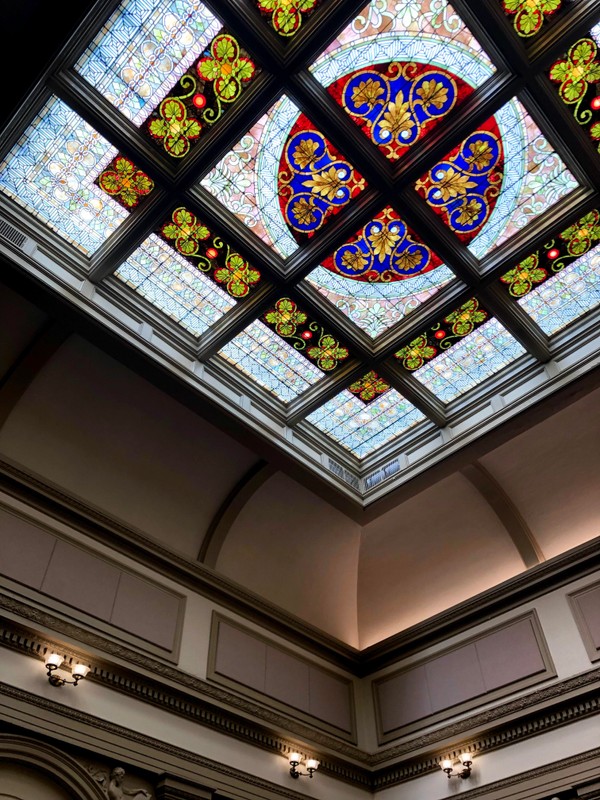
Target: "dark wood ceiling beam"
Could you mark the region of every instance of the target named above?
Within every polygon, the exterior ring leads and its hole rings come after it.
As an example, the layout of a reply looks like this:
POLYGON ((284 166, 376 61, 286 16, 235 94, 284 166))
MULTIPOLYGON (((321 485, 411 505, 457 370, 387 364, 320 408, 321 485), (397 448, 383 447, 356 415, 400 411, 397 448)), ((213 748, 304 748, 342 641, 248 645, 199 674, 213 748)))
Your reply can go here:
POLYGON ((365 6, 365 0, 329 0, 319 6, 302 24, 300 31, 285 44, 285 65, 287 72, 294 72, 304 67, 308 67, 317 59, 330 43, 362 10, 365 6))
POLYGON ((525 43, 512 28, 512 23, 502 10, 501 4, 495 0, 455 0, 454 7, 471 32, 500 70, 508 71, 517 76, 526 77, 530 69, 530 64, 525 43))

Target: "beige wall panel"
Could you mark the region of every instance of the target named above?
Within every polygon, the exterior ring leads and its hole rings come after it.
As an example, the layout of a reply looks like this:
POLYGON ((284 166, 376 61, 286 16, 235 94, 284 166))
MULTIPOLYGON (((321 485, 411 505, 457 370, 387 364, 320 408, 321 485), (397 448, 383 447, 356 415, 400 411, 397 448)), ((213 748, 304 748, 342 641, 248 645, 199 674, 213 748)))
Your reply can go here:
POLYGON ((464 477, 455 474, 412 498, 364 528, 361 548, 358 587, 360 647, 364 648, 446 609, 521 572, 524 566, 515 547, 497 517, 481 496, 464 477))
POLYGON ((600 468, 600 391, 595 391, 500 447, 480 460, 513 500, 531 529, 546 558, 550 558, 600 535, 600 492, 598 488, 598 475, 600 468))
POLYGON ((160 540, 169 548, 195 558, 204 534, 215 512, 235 484, 256 460, 255 456, 199 417, 83 340, 75 337, 65 344, 34 380, 8 419, 0 435, 0 452, 91 504, 160 540))
POLYGON ((358 525, 311 492, 281 473, 277 473, 260 487, 237 517, 224 543, 216 566, 218 571, 292 613, 353 646, 357 646, 356 593, 360 529, 358 525))

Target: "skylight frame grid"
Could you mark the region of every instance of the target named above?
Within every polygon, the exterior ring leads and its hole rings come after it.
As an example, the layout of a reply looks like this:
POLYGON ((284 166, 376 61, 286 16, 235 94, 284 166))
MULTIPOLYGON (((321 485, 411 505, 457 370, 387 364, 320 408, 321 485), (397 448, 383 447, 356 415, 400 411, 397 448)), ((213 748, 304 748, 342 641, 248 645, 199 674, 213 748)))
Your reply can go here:
MULTIPOLYGON (((174 197, 169 192, 180 191, 189 196, 189 187, 193 181, 197 180, 200 173, 204 174, 205 165, 210 161, 210 154, 214 155, 216 151, 212 146, 206 148, 206 152, 201 159, 197 160, 184 170, 162 170, 158 169, 154 176, 159 177, 165 188, 165 203, 168 203, 167 197, 174 197)), ((545 37, 543 32, 533 49, 532 54, 533 61, 527 59, 528 66, 535 62, 535 74, 532 76, 528 76, 522 79, 530 85, 535 85, 536 77, 539 77, 543 71, 542 65, 544 57, 544 52, 554 52, 563 48, 568 39, 568 30, 563 26, 564 30, 561 32, 553 29, 552 34, 545 37)), ((392 347, 398 345, 398 340, 393 338, 398 335, 402 338, 407 338, 414 333, 422 326, 422 322, 418 322, 416 319, 411 321, 409 316, 409 321, 406 326, 399 326, 397 330, 391 330, 390 341, 385 343, 384 349, 373 348, 370 353, 362 353, 365 358, 364 363, 365 368, 376 367, 378 363, 383 363, 381 359, 385 357, 385 352, 390 352, 392 347)), ((287 276, 285 270, 281 270, 279 265, 275 271, 277 283, 284 287, 286 291, 300 290, 300 283, 303 271, 310 269, 309 263, 310 253, 305 254, 302 251, 295 260, 298 265, 298 270, 287 276)), ((478 288, 483 285, 488 285, 492 280, 492 273, 483 269, 483 273, 467 275, 466 280, 464 275, 459 276, 465 283, 466 291, 476 292, 478 288)), ((309 297, 308 302, 302 293, 303 303, 309 311, 322 317, 327 317, 327 310, 319 298, 309 297)), ((511 241, 507 242, 507 247, 499 261, 500 265, 493 266, 493 274, 497 276, 504 270, 511 266, 511 241)), ((299 44, 294 43, 294 49, 293 59, 298 66, 303 63, 302 56, 302 52, 308 53, 311 46, 309 37, 306 37, 306 41, 303 43, 298 40, 299 44)), ((387 195, 391 196, 402 183, 402 175, 400 181, 394 178, 390 179, 388 174, 384 181, 386 185, 385 190, 378 195, 384 202, 387 195)), ((110 127, 110 121, 107 121, 101 105, 94 105, 93 98, 89 105, 91 112, 91 120, 87 120, 93 125, 94 117, 103 120, 107 127, 110 127)), ((481 4, 472 0, 458 0, 453 4, 460 13, 461 11, 461 6, 469 7, 473 6, 476 7, 481 4)), ((131 146, 128 131, 119 131, 112 142, 127 141, 131 146)), ((302 81, 296 80, 296 74, 292 78, 292 85, 295 93, 302 95, 303 87, 302 81)), ((231 118, 231 130, 233 130, 234 124, 238 119, 244 119, 244 115, 240 112, 238 113, 236 109, 232 109, 231 118)), ((581 208, 585 205, 589 205, 589 198, 583 197, 577 209, 573 211, 574 217, 582 213, 581 208)), ((334 21, 340 28, 344 8, 338 4, 337 13, 334 21)), ((107 288, 111 279, 111 273, 106 273, 102 276, 98 276, 99 287, 102 288, 103 279, 106 280, 107 288)), ((229 2, 229 0, 220 0, 230 13, 234 14, 234 4, 229 2)), ((503 80, 496 80, 498 91, 502 92, 506 84, 506 75, 503 75, 503 80)), ((147 166, 147 155, 140 149, 141 157, 139 160, 142 167, 147 166)), ((225 330, 228 326, 223 319, 221 320, 212 327, 225 330)), ((465 20, 470 29, 478 38, 475 26, 467 19, 465 20)), ((577 13, 578 25, 581 25, 582 13, 577 13)), ((52 85, 61 87, 61 79, 59 75, 59 80, 52 85)), ((586 12, 589 17, 589 3, 584 3, 580 4, 588 7, 586 12)), ((291 58, 292 47, 286 54, 286 58, 291 58)), ((526 243, 521 245, 524 250, 532 246, 526 243)), ((462 121, 465 126, 468 115, 464 114, 462 121)), ((600 8, 595 11, 597 19, 600 18, 600 8)), ((270 92, 274 83, 272 82, 265 88, 265 92, 268 87, 270 92)), ((545 126, 539 125, 545 135, 546 131, 545 126)), ((319 17, 319 9, 314 14, 315 19, 319 17)), ((186 338, 185 331, 181 331, 182 339, 186 338)), ((561 149, 562 145, 556 149, 562 157, 561 149)), ((144 223, 144 215, 140 215, 142 226, 144 223)), ((347 126, 346 132, 350 134, 351 126, 347 126)), ((307 57, 304 61, 305 65, 311 59, 307 57)), ((256 36, 257 31, 253 31, 251 38, 256 36)), ((360 165, 353 163, 360 172, 360 165)), ((429 155, 423 150, 424 158, 429 155)), ((343 320, 337 320, 343 327, 343 320)), ((270 264, 268 264, 266 269, 270 271, 270 264)), ((135 161, 136 152, 132 152, 135 161)), ((537 239, 537 233, 531 232, 537 239)), ((479 103, 474 103, 474 110, 479 103)), ((460 247, 455 251, 460 254, 460 247)), ((261 272, 264 265, 260 264, 261 272)), ((73 109, 79 112, 79 107, 73 109)), ((352 157, 348 155, 349 160, 352 161, 352 157)), ((107 263, 109 263, 110 255, 109 253, 107 263)), ((278 85, 285 85, 284 81, 278 85)), ((170 323, 165 326, 171 328, 170 323)), ((264 99, 266 93, 261 95, 264 99)), ((315 101, 311 98, 311 104, 315 101)), ((348 15, 352 17, 352 12, 348 15)), ((460 14, 464 19, 464 14, 460 14)), ((242 35, 240 28, 240 38, 242 35)), ((216 146, 214 142, 210 144, 216 146)), ((401 393, 403 389, 398 389, 401 393)), ((570 14, 567 16, 576 16, 570 14)), ((500 75, 494 77, 500 78, 500 75)), ((248 45, 247 49, 251 50, 248 45)), ((515 47, 515 51, 519 48, 515 47)), ((500 96, 498 95, 498 103, 500 96)), ((87 115, 83 115, 85 119, 87 115)), ((122 148, 118 148, 120 152, 122 148)), ((311 116, 310 112, 307 113, 311 116)))

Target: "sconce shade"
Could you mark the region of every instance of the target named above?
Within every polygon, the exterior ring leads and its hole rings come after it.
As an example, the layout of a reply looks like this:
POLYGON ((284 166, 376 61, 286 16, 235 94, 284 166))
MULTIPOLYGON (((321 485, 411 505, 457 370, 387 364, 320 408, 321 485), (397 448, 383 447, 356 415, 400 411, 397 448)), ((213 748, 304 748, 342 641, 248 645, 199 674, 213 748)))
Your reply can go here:
POLYGON ((318 760, 314 759, 307 759, 306 764, 306 768, 309 770, 316 770, 319 766, 320 762, 318 760))
POLYGON ((81 679, 85 677, 89 671, 89 667, 83 664, 79 663, 72 668, 72 673, 75 678, 81 679))
POLYGON ((448 759, 446 759, 441 762, 441 768, 444 770, 452 770, 453 766, 453 762, 448 759))
POLYGON ((55 653, 47 655, 45 662, 46 667, 51 669, 55 669, 59 667, 63 662, 63 657, 55 653))
POLYGON ((294 752, 289 754, 288 760, 290 764, 299 764, 301 760, 301 756, 298 752, 294 752))

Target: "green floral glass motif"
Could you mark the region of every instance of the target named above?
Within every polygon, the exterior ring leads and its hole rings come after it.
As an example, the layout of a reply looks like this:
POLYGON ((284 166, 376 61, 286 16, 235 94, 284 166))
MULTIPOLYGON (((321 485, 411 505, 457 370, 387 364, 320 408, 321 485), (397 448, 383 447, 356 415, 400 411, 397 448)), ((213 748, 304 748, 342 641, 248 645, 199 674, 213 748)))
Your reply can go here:
POLYGON ((562 101, 567 105, 572 107, 573 116, 579 124, 587 129, 589 135, 594 142, 599 142, 597 148, 600 153, 600 98, 597 85, 600 81, 600 66, 596 42, 590 38, 584 38, 575 43, 563 57, 554 62, 548 73, 550 80, 558 85, 558 94, 562 101))
POLYGON ((203 272, 207 273, 215 282, 222 285, 231 297, 240 299, 248 295, 252 287, 260 281, 261 275, 259 271, 251 266, 240 254, 234 251, 219 237, 215 235, 191 212, 183 207, 179 207, 173 213, 170 221, 162 225, 158 232, 160 236, 203 272))
POLYGON ((334 337, 324 331, 323 327, 316 322, 309 320, 308 315, 299 309, 294 301, 286 297, 278 300, 273 307, 263 315, 262 321, 284 339, 292 340, 294 348, 316 364, 323 372, 330 372, 336 369, 340 362, 348 358, 350 352, 338 342, 334 337))
POLYGON ((171 157, 182 158, 188 154, 192 146, 200 137, 204 127, 213 125, 223 114, 226 108, 237 100, 245 87, 256 74, 257 68, 249 57, 240 47, 236 39, 228 33, 222 32, 214 38, 205 52, 181 78, 170 95, 164 99, 150 117, 148 123, 148 133, 171 157))
POLYGON ((563 269, 567 265, 589 252, 600 240, 600 210, 593 210, 580 219, 542 247, 499 278, 511 297, 518 299, 526 295, 536 286, 540 285, 563 269))
POLYGON ((415 371, 437 356, 439 352, 447 350, 463 338, 485 323, 489 318, 489 314, 476 298, 472 298, 451 313, 394 354, 395 358, 399 360, 404 368, 410 371, 415 371))
POLYGON ((349 386, 347 389, 365 403, 369 403, 377 397, 382 395, 391 389, 391 386, 373 371, 370 371, 360 379, 349 386))
POLYGON ((101 189, 116 200, 127 209, 134 209, 143 197, 148 196, 154 188, 154 181, 142 171, 136 168, 132 161, 119 154, 110 165, 101 172, 95 182, 101 189))
POLYGON ((519 36, 526 38, 536 35, 541 29, 547 17, 554 15, 562 7, 562 0, 502 0, 502 7, 506 14, 510 16, 514 16, 514 27, 519 36))
POLYGON ((271 25, 279 35, 286 37, 291 37, 295 35, 301 27, 303 16, 307 16, 313 12, 318 4, 318 0, 255 0, 257 7, 264 15, 269 17, 271 25))

